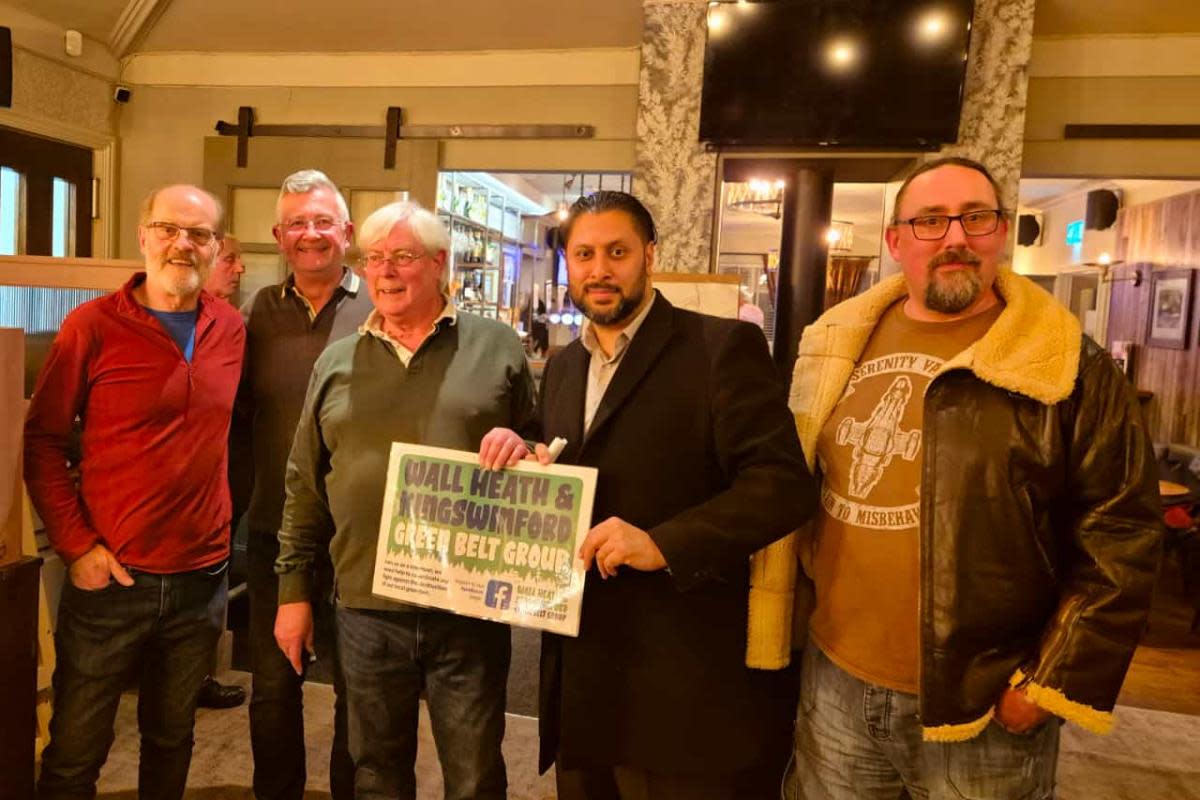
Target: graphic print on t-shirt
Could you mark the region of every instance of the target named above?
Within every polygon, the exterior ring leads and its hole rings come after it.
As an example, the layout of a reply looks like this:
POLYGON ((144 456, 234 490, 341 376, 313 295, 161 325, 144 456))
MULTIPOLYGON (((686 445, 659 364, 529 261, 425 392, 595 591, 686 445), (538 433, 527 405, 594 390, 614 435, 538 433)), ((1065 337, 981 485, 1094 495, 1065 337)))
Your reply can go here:
POLYGON ((836 431, 836 444, 841 445, 852 444, 849 495, 858 498, 865 498, 878 482, 894 456, 898 455, 908 461, 913 461, 919 451, 921 435, 919 430, 903 431, 899 428, 912 394, 912 382, 907 376, 900 376, 893 381, 873 410, 868 421, 859 421, 850 416, 843 418, 836 431))
POLYGON ((883 530, 901 530, 916 527, 919 517, 918 480, 893 482, 872 501, 872 495, 890 470, 900 469, 911 477, 919 465, 922 431, 912 423, 919 423, 919 414, 906 426, 906 412, 915 399, 918 409, 921 403, 914 393, 923 390, 944 361, 924 353, 900 352, 871 359, 858 365, 852 373, 844 395, 836 410, 845 414, 836 424, 836 431, 832 445, 843 451, 831 456, 848 465, 845 487, 836 487, 836 480, 826 480, 823 485, 822 500, 826 513, 853 526, 883 530), (879 398, 869 409, 849 399, 864 380, 873 383, 868 393, 879 392, 879 398), (911 487, 903 496, 896 496, 901 486, 911 487), (883 389, 882 382, 890 376, 891 380, 883 389))

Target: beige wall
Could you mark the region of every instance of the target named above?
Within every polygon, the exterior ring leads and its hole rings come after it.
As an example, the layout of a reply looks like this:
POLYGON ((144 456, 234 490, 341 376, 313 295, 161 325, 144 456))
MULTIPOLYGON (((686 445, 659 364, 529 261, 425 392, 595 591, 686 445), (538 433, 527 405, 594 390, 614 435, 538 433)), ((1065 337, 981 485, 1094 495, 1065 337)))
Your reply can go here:
POLYGON ((1200 176, 1200 148, 1195 140, 1065 140, 1063 127, 1068 124, 1196 124, 1200 98, 1200 35, 1182 33, 1171 35, 1047 37, 1036 40, 1030 70, 1022 177, 1190 178, 1200 176))
POLYGON ((1065 124, 1195 124, 1200 103, 1200 76, 1071 77, 1030 79, 1025 134, 1023 177, 1104 176, 1182 178, 1200 176, 1200 147, 1195 140, 1065 140, 1063 134, 1065 124))
POLYGON ((93 224, 93 256, 106 257, 113 251, 107 223, 115 210, 115 168, 118 107, 111 99, 118 65, 102 44, 85 38, 83 57, 72 59, 63 53, 63 30, 0 1, 0 21, 13 30, 13 101, 11 109, 0 109, 0 125, 90 148, 95 152, 93 174, 99 178, 98 217, 93 224))
POLYGON ((116 128, 116 112, 112 97, 113 82, 118 72, 118 65, 102 44, 89 39, 84 40, 83 55, 75 59, 64 54, 63 43, 64 29, 33 16, 7 3, 0 2, 0 21, 13 32, 13 102, 11 110, 0 110, 0 124, 23 129, 35 127, 34 122, 55 123, 66 127, 63 138, 78 139, 81 132, 104 136, 114 135, 116 128))
MULTIPOLYGON (((259 124, 325 124, 382 125, 388 105, 403 107, 407 124, 543 124, 576 123, 596 126, 593 140, 456 140, 443 143, 439 165, 444 169, 489 169, 515 171, 557 170, 568 171, 630 171, 633 166, 637 91, 635 86, 560 86, 393 88, 236 88, 135 86, 131 101, 123 110, 119 126, 123 155, 120 173, 121 257, 137 258, 134 222, 141 198, 155 186, 170 182, 202 182, 204 137, 211 136, 217 120, 235 122, 239 105, 253 106, 259 124)), ((254 143, 251 139, 249 157, 254 158, 254 143)))

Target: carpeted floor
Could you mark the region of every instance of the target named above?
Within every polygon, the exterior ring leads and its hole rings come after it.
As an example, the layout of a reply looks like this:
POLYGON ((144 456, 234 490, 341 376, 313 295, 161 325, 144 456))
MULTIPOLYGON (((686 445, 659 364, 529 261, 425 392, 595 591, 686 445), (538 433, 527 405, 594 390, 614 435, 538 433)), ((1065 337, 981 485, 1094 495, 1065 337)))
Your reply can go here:
MULTIPOLYGON (((1059 769, 1059 800, 1200 800, 1200 717, 1126 707, 1120 707, 1116 730, 1108 737, 1099 737, 1065 726, 1059 769)), ((188 800, 250 800, 251 764, 246 706, 224 711, 201 710, 197 717, 196 746, 189 781, 188 800)), ((510 714, 505 742, 511 800, 554 800, 553 772, 541 777, 536 774, 536 719, 510 714)), ((135 800, 137 767, 136 698, 129 694, 122 700, 117 729, 117 740, 100 780, 100 800, 135 800)), ((328 800, 327 758, 333 693, 327 685, 311 684, 306 687, 306 725, 309 732, 309 800, 328 800)), ((430 800, 442 797, 442 784, 427 718, 423 712, 417 770, 419 799, 430 800)), ((224 678, 244 685, 249 677, 242 672, 224 678)))

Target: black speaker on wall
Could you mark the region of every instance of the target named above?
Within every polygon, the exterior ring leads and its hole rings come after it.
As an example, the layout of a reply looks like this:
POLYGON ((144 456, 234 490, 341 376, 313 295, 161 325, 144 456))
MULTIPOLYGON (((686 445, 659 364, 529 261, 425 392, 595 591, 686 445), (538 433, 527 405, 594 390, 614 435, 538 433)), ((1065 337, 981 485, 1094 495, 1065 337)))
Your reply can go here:
POLYGON ((1037 217, 1031 214, 1019 214, 1017 222, 1017 244, 1023 246, 1032 246, 1040 243, 1041 233, 1042 232, 1041 225, 1037 217))
POLYGON ((1088 192, 1086 202, 1085 228, 1089 230, 1105 230, 1109 228, 1115 223, 1120 205, 1120 197, 1114 192, 1107 189, 1098 189, 1088 192))
POLYGON ((11 28, 0 26, 0 107, 10 108, 12 103, 13 68, 12 59, 12 41, 11 28))

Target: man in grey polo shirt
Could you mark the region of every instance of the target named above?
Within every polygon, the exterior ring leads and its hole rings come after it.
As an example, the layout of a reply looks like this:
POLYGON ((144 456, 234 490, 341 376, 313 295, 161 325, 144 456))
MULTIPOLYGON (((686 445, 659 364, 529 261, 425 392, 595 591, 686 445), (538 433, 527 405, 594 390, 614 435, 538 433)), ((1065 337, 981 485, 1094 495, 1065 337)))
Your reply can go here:
MULTIPOLYGON (((296 671, 276 646, 274 632, 279 583, 274 571, 283 504, 285 467, 313 364, 326 345, 355 332, 373 308, 360 278, 343 264, 353 230, 344 198, 329 178, 317 170, 302 170, 285 178, 278 198, 273 232, 290 273, 284 283, 263 288, 242 308, 248 330, 245 369, 239 396, 239 418, 244 426, 238 449, 252 448, 254 485, 248 512, 248 584, 250 599, 250 636, 253 682, 249 713, 254 767, 253 785, 256 798, 301 800, 306 779, 302 700, 302 684, 307 658, 296 671)), ((330 762, 330 783, 333 800, 353 798, 353 767, 346 745, 345 694, 335 652, 319 654, 332 663, 336 696, 334 730, 330 762)), ((325 558, 310 598, 318 614, 332 619, 330 602, 332 570, 325 558)))

